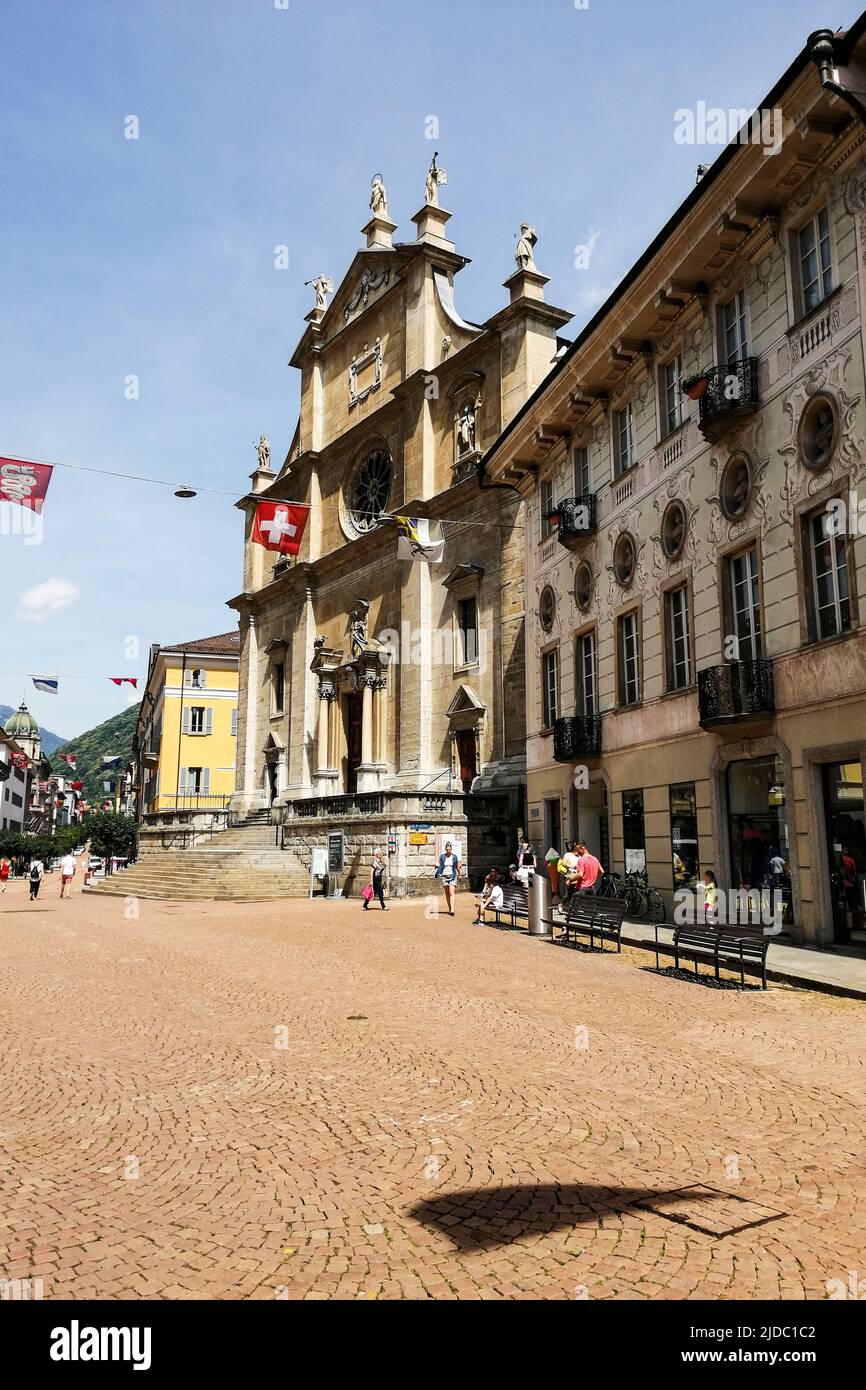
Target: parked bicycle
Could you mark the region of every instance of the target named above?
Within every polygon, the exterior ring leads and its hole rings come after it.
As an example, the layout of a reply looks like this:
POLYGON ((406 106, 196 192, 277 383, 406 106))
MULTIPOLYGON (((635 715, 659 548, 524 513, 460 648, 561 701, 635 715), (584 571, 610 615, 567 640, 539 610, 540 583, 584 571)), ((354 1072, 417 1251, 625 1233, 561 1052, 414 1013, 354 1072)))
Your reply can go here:
POLYGON ((600 890, 601 895, 615 898, 626 903, 627 917, 635 919, 645 918, 662 925, 666 919, 666 910, 663 897, 657 889, 649 887, 647 871, 632 871, 623 877, 616 873, 606 874, 600 890))

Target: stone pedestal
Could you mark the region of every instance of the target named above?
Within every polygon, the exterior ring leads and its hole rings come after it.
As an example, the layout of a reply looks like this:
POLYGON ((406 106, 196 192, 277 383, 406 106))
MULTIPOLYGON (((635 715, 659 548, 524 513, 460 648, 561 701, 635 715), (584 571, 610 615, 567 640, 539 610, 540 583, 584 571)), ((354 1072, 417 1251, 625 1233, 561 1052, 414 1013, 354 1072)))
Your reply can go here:
POLYGON ((368 249, 379 247, 386 249, 392 249, 392 237, 397 225, 389 219, 375 214, 362 229, 362 235, 366 236, 368 249))
POLYGON ((544 300, 544 287, 550 279, 538 271, 529 269, 523 270, 519 269, 504 282, 504 287, 509 290, 511 304, 520 299, 527 299, 544 300))
POLYGON ((427 243, 435 246, 442 250, 455 251, 455 244, 444 235, 444 227, 453 214, 440 207, 427 204, 410 219, 417 225, 417 241, 427 243))

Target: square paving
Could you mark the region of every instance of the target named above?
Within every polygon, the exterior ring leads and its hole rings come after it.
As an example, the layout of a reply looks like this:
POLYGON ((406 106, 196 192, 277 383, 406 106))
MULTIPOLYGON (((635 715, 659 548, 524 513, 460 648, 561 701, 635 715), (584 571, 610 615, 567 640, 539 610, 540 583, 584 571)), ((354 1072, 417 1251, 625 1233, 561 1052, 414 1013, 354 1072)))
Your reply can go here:
POLYGON ((430 916, 422 902, 362 913, 358 902, 175 903, 79 895, 63 903, 51 875, 34 905, 18 882, 0 900, 3 1053, 0 1065, 0 1279, 43 1279, 44 1298, 506 1298, 826 1298, 828 1282, 866 1271, 865 1007, 861 1002, 776 986, 765 993, 719 992, 656 976, 642 951, 594 956, 471 924, 472 902, 463 897, 454 918, 430 916))

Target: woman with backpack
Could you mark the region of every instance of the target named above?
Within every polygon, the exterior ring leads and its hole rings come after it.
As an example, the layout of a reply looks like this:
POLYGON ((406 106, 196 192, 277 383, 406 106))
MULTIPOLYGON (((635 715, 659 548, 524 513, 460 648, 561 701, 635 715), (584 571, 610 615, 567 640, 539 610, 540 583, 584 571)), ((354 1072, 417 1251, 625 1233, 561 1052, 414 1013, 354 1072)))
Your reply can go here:
POLYGON ((448 915, 454 916, 453 903, 453 896, 454 888, 460 873, 460 862, 458 857, 454 852, 450 841, 445 844, 444 852, 439 856, 439 863, 434 876, 441 880, 444 890, 448 915))
POLYGON ((29 875, 29 900, 34 901, 38 899, 39 892, 44 872, 44 867, 42 861, 38 859, 32 859, 30 864, 29 875))

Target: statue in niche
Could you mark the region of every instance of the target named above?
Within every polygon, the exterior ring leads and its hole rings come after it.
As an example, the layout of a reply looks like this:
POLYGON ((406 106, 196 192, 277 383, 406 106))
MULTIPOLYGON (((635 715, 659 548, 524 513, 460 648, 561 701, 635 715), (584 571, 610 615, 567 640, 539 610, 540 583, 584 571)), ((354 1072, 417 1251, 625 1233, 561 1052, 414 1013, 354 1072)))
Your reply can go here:
POLYGON ((358 600, 349 612, 349 626, 352 654, 355 659, 369 649, 370 644, 368 638, 367 621, 370 605, 366 600, 358 600))
POLYGON ((476 449, 476 404, 472 402, 467 402, 457 416, 457 437, 458 457, 476 449))
POLYGON ((426 204, 430 206, 439 206, 438 197, 438 187, 447 183, 447 176, 445 170, 437 166, 438 152, 434 152, 426 179, 426 204))
POLYGON ((537 269, 534 259, 534 249, 538 239, 536 231, 528 223, 522 222, 520 230, 520 235, 517 242, 515 257, 519 270, 524 271, 537 269))
POLYGON ((258 468, 270 471, 270 448, 268 438, 262 434, 256 447, 258 458, 258 468))
POLYGON ((327 307, 327 296, 333 293, 334 287, 333 280, 322 273, 314 280, 303 282, 307 285, 313 285, 315 296, 315 310, 322 310, 327 307))
POLYGON ((371 184, 370 207, 373 217, 388 218, 387 195, 382 175, 377 173, 373 178, 371 184))

